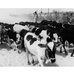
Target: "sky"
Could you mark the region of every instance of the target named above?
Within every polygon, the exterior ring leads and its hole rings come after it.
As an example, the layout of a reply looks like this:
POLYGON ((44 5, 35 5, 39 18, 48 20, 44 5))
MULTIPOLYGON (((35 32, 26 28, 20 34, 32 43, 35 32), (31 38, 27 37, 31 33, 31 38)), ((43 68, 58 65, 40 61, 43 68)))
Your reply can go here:
MULTIPOLYGON (((47 8, 43 8, 39 9, 41 8, 0 8, 0 22, 10 23, 14 23, 22 21, 28 21, 30 19, 27 17, 27 13, 28 14, 32 13, 37 10, 39 13, 41 10, 42 9, 43 10, 41 11, 46 12, 49 10, 47 8)), ((51 8, 53 9, 49 9, 50 13, 52 10, 65 11, 74 11, 74 9, 72 8, 66 8, 68 9, 64 8, 59 8, 61 9, 55 8, 57 9, 51 8)))

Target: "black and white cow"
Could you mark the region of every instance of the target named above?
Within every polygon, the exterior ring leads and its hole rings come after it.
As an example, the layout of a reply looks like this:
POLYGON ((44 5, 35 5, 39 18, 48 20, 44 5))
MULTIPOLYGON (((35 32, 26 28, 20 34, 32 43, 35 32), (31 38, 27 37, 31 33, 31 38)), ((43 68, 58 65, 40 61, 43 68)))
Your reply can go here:
POLYGON ((36 34, 38 36, 39 36, 40 39, 46 39, 47 42, 49 42, 48 37, 50 39, 51 38, 54 42, 58 42, 57 41, 58 36, 56 31, 52 30, 52 31, 48 28, 44 30, 38 27, 36 27, 32 29, 32 32, 36 34))
MULTIPOLYGON (((21 34, 22 37, 24 37, 24 45, 26 49, 27 56, 28 60, 28 64, 30 64, 29 58, 29 54, 36 56, 38 59, 40 67, 41 66, 43 66, 43 62, 46 56, 45 55, 46 51, 48 48, 47 49, 48 46, 47 45, 42 43, 38 38, 38 36, 31 32, 25 30, 21 30, 20 34, 21 34)), ((51 40, 50 43, 48 45, 50 46, 49 51, 50 58, 51 62, 55 62, 55 50, 52 48, 54 48, 54 44, 51 40)), ((48 51, 47 52, 48 54, 48 51)))
POLYGON ((17 50, 17 43, 16 45, 17 39, 17 34, 14 30, 13 32, 13 26, 15 25, 7 25, 9 26, 5 26, 5 29, 7 37, 8 43, 7 44, 8 46, 9 44, 10 48, 13 43, 16 47, 15 47, 17 50))
POLYGON ((21 40, 23 49, 24 47, 24 43, 23 39, 24 39, 21 35, 20 37, 21 33, 20 35, 21 30, 24 30, 22 29, 30 31, 29 30, 29 29, 28 25, 23 26, 23 25, 16 24, 13 26, 13 30, 17 33, 17 39, 18 37, 17 42, 20 42, 21 40))
POLYGON ((27 25, 23 26, 18 24, 18 23, 11 25, 7 25, 5 26, 7 34, 9 37, 10 38, 14 40, 12 41, 15 41, 17 43, 21 43, 21 41, 22 41, 20 36, 20 32, 22 29, 29 30, 29 29, 27 25))
MULTIPOLYGON (((36 27, 31 31, 34 33, 42 40, 40 42, 44 44, 47 44, 50 49, 51 47, 49 45, 50 42, 53 41, 55 45, 55 41, 56 43, 57 41, 58 36, 57 33, 52 33, 48 30, 43 30, 37 27, 36 29, 36 27)), ((54 47, 53 47, 56 53, 56 49, 54 44, 54 47)), ((51 48, 51 50, 52 50, 52 49, 51 48)), ((49 51, 48 50, 48 52, 49 52, 49 51)), ((50 56, 49 55, 49 57, 50 57, 50 56)))

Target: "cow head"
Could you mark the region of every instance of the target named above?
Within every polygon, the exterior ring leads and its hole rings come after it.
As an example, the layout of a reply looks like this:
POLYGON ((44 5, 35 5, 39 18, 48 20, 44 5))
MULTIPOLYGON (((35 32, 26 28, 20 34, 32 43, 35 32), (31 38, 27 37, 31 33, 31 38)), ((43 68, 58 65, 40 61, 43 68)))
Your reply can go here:
POLYGON ((47 47, 46 54, 45 52, 47 59, 51 61, 51 63, 54 63, 56 61, 55 54, 55 50, 56 52, 54 42, 49 42, 47 47))

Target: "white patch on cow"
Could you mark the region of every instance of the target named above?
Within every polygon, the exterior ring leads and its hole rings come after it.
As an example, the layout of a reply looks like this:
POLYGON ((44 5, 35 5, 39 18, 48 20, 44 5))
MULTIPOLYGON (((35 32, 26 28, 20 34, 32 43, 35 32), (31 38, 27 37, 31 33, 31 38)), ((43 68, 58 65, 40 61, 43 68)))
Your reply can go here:
POLYGON ((17 50, 17 45, 14 41, 11 45, 12 48, 16 50, 17 50))
POLYGON ((72 46, 74 46, 74 44, 72 43, 69 44, 72 46))
POLYGON ((43 38, 43 40, 42 38, 40 42, 43 44, 46 44, 47 43, 46 39, 43 38))
POLYGON ((58 37, 57 33, 54 33, 53 36, 55 38, 54 42, 57 42, 58 41, 58 37))
POLYGON ((42 30, 42 32, 40 34, 41 37, 42 35, 43 39, 41 39, 41 43, 46 44, 47 42, 47 40, 45 39, 50 38, 47 34, 47 30, 42 30))
POLYGON ((53 50, 54 44, 54 42, 50 42, 49 41, 48 46, 51 50, 53 50))
POLYGON ((20 33, 20 32, 22 29, 29 30, 28 26, 26 25, 24 26, 17 24, 16 25, 15 24, 13 28, 15 32, 20 33))
POLYGON ((17 40, 18 43, 20 40, 20 34, 16 34, 17 40))
POLYGON ((29 31, 31 31, 36 27, 31 25, 30 25, 29 27, 29 31))
POLYGON ((65 44, 66 45, 64 46, 69 47, 69 43, 66 39, 65 44))
POLYGON ((41 30, 43 31, 39 34, 44 38, 47 38, 48 37, 47 32, 47 30, 41 30))

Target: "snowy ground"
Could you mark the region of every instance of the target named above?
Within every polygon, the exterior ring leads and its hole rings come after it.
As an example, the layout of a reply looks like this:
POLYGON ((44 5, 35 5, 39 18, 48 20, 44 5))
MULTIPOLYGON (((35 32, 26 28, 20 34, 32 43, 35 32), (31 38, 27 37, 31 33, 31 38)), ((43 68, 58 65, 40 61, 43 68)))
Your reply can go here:
MULTIPOLYGON (((27 53, 23 52, 20 54, 19 55, 18 51, 19 50, 15 51, 12 49, 7 48, 9 47, 6 48, 5 44, 3 49, 3 46, 0 45, 0 67, 5 66, 6 67, 7 65, 7 67, 11 66, 15 67, 13 66, 18 67, 20 66, 21 67, 27 66, 26 67, 30 65, 27 65, 27 59, 26 54, 27 53)), ((56 62, 54 63, 53 64, 49 62, 48 64, 44 64, 44 65, 49 67, 50 66, 62 66, 60 67, 65 66, 74 66, 74 57, 69 56, 71 55, 70 51, 69 53, 66 57, 64 53, 60 54, 62 53, 59 53, 59 49, 56 54, 56 62)), ((37 66, 37 65, 36 64, 36 66, 37 66)))

